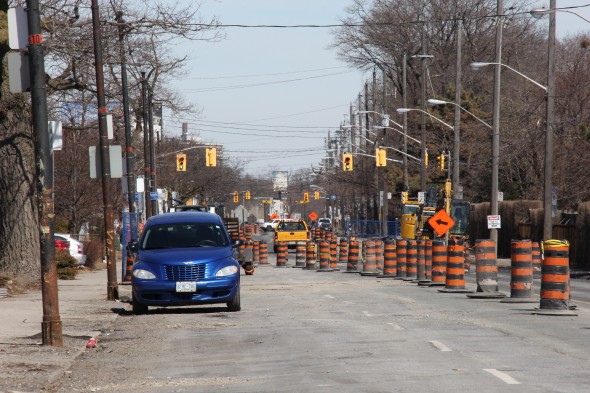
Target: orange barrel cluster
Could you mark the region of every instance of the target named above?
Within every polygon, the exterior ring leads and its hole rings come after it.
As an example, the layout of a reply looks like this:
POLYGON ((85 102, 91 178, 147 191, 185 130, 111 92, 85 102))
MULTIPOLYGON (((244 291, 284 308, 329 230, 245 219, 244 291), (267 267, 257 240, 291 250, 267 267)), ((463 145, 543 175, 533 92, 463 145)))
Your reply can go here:
POLYGON ((330 250, 329 246, 330 246, 329 242, 323 240, 319 242, 319 267, 318 272, 329 272, 334 271, 330 267, 330 250))
POLYGON ((541 254, 540 246, 538 242, 533 242, 531 243, 532 255, 533 275, 537 277, 539 277, 541 272, 542 265, 541 254))
POLYGON ((334 270, 339 270, 338 265, 337 242, 337 236, 334 234, 329 234, 330 236, 330 268, 334 270))
POLYGON ((306 266, 306 242, 297 242, 296 245, 296 261, 294 267, 297 268, 302 268, 306 266))
POLYGON ((426 238, 425 243, 424 253, 425 255, 425 279, 429 284, 432 280, 432 254, 433 256, 432 245, 433 245, 432 240, 426 238))
POLYGON ((381 240, 375 240, 375 246, 376 264, 376 268, 379 272, 383 270, 384 258, 383 241, 381 240))
POLYGON ((253 261, 256 265, 257 264, 260 262, 260 241, 253 241, 253 261))
POLYGON ((359 242, 355 240, 351 240, 349 244, 348 258, 347 265, 346 273, 359 273, 358 267, 360 250, 359 247, 359 242))
POLYGON ((288 247, 287 243, 281 241, 279 242, 278 242, 276 246, 277 252, 277 258, 276 267, 286 267, 287 265, 288 253, 288 247))
POLYGON ((446 281, 447 257, 447 248, 443 240, 432 240, 432 279, 431 286, 441 286, 445 285, 446 281))
POLYGON ((503 302, 533 302, 533 280, 532 257, 532 249, 531 240, 513 240, 511 243, 511 271, 510 294, 510 299, 504 299, 503 302))
POLYGON ((396 279, 403 279, 407 277, 407 252, 406 254, 407 248, 407 240, 401 239, 396 242, 397 259, 397 263, 396 270, 397 270, 396 279))
POLYGON ((268 245, 264 242, 260 242, 259 247, 259 265, 267 265, 269 264, 268 257, 268 245))
POLYGON ((312 241, 308 241, 306 244, 306 254, 305 269, 310 270, 315 269, 316 259, 316 254, 315 252, 316 248, 316 244, 312 241))
POLYGON ((506 296, 498 291, 498 271, 496 251, 496 244, 494 240, 488 239, 478 239, 475 243, 475 248, 474 252, 475 256, 476 268, 475 266, 477 288, 476 293, 466 295, 471 298, 500 298, 506 296))
POLYGON ((418 239, 416 243, 417 251, 417 278, 420 282, 425 280, 425 264, 424 243, 424 239, 418 239))
POLYGON ((406 248, 406 257, 407 271, 405 279, 409 281, 417 279, 417 242, 414 240, 408 240, 406 248))
POLYGON ((443 292, 460 292, 462 293, 471 291, 466 290, 465 285, 464 272, 465 274, 464 265, 465 258, 464 255, 464 244, 457 244, 447 246, 447 262, 446 275, 445 288, 438 291, 443 292))
POLYGON ((342 238, 339 243, 339 263, 347 263, 347 253, 348 255, 347 247, 347 243, 346 239, 342 238))
POLYGON ((365 261, 362 272, 360 274, 364 276, 377 276, 376 261, 376 257, 375 242, 370 240, 365 242, 366 250, 366 256, 365 261))
POLYGON ((378 277, 391 278, 396 277, 397 271, 397 266, 396 245, 394 239, 386 239, 384 243, 384 257, 383 274, 378 277))
POLYGON ((569 310, 570 289, 569 272, 569 244, 564 241, 547 240, 543 242, 544 257, 542 268, 541 294, 540 305, 540 309, 569 310))

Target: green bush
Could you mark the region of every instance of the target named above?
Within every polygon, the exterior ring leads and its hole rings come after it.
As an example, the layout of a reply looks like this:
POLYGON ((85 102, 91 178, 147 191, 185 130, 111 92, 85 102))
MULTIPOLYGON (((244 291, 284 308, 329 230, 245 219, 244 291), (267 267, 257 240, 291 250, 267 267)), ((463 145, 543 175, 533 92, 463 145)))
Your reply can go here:
POLYGON ((55 257, 57 265, 57 274, 59 279, 67 280, 71 280, 75 279, 78 271, 78 264, 75 258, 70 255, 66 250, 56 249, 56 255, 55 257))

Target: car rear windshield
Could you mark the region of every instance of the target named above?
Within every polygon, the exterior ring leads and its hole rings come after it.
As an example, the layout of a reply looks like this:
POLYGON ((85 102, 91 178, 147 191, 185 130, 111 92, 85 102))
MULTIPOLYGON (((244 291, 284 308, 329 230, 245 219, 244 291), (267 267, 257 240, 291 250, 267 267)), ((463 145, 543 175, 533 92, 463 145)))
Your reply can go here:
POLYGON ((306 230, 305 224, 302 222, 283 222, 279 224, 277 229, 281 231, 291 231, 306 230))
POLYGON ((230 244, 223 228, 216 224, 208 223, 172 223, 149 226, 146 230, 139 247, 144 250, 170 248, 207 247, 226 247, 230 244))

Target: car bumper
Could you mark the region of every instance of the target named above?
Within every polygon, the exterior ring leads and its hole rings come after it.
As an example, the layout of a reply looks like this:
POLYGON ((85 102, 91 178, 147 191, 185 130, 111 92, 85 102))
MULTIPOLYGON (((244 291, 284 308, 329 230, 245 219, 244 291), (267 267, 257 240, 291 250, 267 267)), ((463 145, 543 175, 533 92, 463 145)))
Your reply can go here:
POLYGON ((232 301, 238 292, 239 284, 239 274, 234 277, 229 277, 197 282, 197 292, 176 292, 176 281, 150 280, 143 280, 132 278, 133 293, 136 300, 140 303, 147 306, 175 306, 226 303, 232 301))

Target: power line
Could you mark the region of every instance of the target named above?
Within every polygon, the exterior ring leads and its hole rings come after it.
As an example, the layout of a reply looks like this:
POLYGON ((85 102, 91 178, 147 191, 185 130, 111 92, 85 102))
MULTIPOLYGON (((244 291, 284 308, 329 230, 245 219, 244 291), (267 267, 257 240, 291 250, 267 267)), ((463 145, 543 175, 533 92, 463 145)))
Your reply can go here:
POLYGON ((261 77, 276 76, 303 73, 321 71, 346 68, 348 68, 344 66, 337 67, 332 67, 304 70, 275 73, 260 74, 240 75, 228 76, 208 77, 176 78, 170 80, 210 80, 227 79, 248 78, 261 77))

